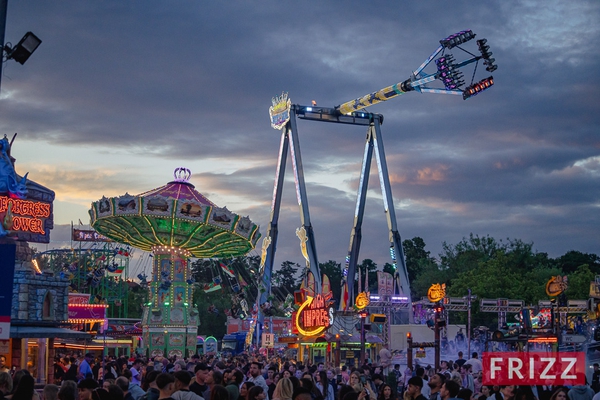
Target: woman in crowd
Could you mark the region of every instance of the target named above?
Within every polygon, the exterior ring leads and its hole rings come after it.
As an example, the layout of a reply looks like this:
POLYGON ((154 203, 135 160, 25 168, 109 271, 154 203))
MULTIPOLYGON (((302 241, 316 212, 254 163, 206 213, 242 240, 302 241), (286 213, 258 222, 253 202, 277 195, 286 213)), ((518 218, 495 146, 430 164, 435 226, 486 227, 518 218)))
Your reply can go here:
POLYGON ((325 400, 334 400, 334 393, 332 385, 330 385, 327 377, 327 373, 324 371, 320 371, 314 376, 317 380, 316 386, 321 392, 325 400))
POLYGON ((4 396, 11 392, 13 388, 13 382, 12 378, 8 372, 0 372, 0 399, 4 399, 5 397, 4 396))
POLYGON ((213 400, 229 400, 229 392, 224 386, 220 385, 214 385, 210 392, 210 399, 213 400))
POLYGON ((39 395, 35 391, 34 384, 35 386, 35 381, 33 377, 27 371, 23 370, 27 373, 21 376, 11 397, 9 397, 13 400, 39 400, 39 395))
POLYGON ((67 380, 63 382, 58 393, 58 400, 78 400, 78 393, 77 384, 75 381, 67 380))
POLYGON ((550 398, 550 400, 569 400, 567 388, 561 387, 554 392, 550 398))
POLYGON ((266 394, 264 393, 264 389, 260 386, 254 385, 248 392, 247 400, 263 400, 266 398, 266 394))
POLYGON ((379 393, 377 400, 396 400, 394 392, 391 386, 387 384, 382 384, 380 388, 379 393))
POLYGON ((294 389, 293 385, 291 380, 287 378, 282 378, 278 382, 274 391, 272 400, 291 400, 294 389))
POLYGON ((250 389, 254 386, 254 383, 250 382, 246 382, 242 384, 239 391, 239 395, 238 400, 247 400, 248 393, 250 389))

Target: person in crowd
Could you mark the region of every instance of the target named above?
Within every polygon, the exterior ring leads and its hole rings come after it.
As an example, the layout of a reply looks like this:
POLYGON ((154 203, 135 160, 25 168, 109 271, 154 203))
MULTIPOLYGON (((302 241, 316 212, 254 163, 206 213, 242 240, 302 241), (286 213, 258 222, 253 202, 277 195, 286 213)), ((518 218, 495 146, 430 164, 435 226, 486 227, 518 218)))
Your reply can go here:
MULTIPOLYGON (((135 384, 131 381, 132 377, 132 373, 130 369, 124 369, 121 377, 126 378, 128 382, 128 388, 127 392, 130 393, 133 400, 139 400, 139 398, 145 394, 145 392, 140 386, 135 384)), ((128 398, 127 394, 125 397, 128 398)))
POLYGON ((460 389, 456 397, 459 399, 466 400, 471 400, 473 393, 470 389, 468 389, 462 388, 464 389, 460 389))
POLYGON ((33 377, 28 373, 21 377, 12 395, 11 399, 16 400, 40 400, 39 396, 35 390, 35 381, 33 377))
POLYGON ((98 382, 91 378, 85 378, 80 381, 77 385, 79 396, 79 400, 91 400, 93 390, 99 387, 98 382))
POLYGON ((110 394, 106 389, 102 388, 98 388, 93 391, 92 396, 92 400, 113 400, 110 394))
POLYGON ((160 373, 156 379, 156 384, 160 394, 158 400, 175 400, 171 396, 174 391, 174 385, 175 379, 172 374, 166 373, 160 373))
POLYGON ((479 393, 476 394, 474 400, 487 400, 491 395, 491 387, 486 385, 481 385, 479 393))
POLYGON ((43 392, 42 392, 44 400, 57 400, 58 396, 59 386, 58 386, 54 384, 46 384, 43 389, 43 392))
POLYGON ((0 372, 4 372, 9 373, 10 371, 10 369, 6 363, 6 358, 4 355, 0 355, 0 372))
POLYGON ((458 359, 453 363, 458 364, 459 367, 466 363, 466 361, 463 357, 464 355, 462 351, 459 351, 458 354, 458 359))
POLYGON ((324 400, 335 400, 333 388, 328 379, 326 371, 322 370, 316 373, 314 377, 318 377, 317 380, 316 386, 324 397, 324 400))
POLYGON ((256 362, 252 362, 250 368, 249 372, 251 376, 247 381, 254 382, 255 386, 259 386, 263 388, 265 396, 266 396, 266 400, 269 400, 268 395, 268 387, 264 378, 261 374, 261 367, 260 363, 256 362))
POLYGON ((58 400, 78 400, 78 391, 77 384, 75 381, 67 380, 62 382, 58 394, 58 400))
POLYGON ((428 387, 429 385, 430 391, 429 400, 441 400, 441 389, 443 384, 445 383, 446 379, 445 375, 439 372, 432 376, 428 382, 428 387))
POLYGON ((210 397, 211 399, 216 400, 230 400, 230 395, 228 390, 223 386, 219 384, 220 385, 214 385, 211 390, 210 397))
POLYGON ((250 382, 244 382, 240 387, 239 395, 238 400, 247 400, 249 390, 254 386, 254 383, 250 382))
POLYGON ((470 359, 465 363, 463 365, 468 363, 471 367, 471 372, 473 373, 477 373, 482 371, 482 364, 481 360, 479 360, 477 351, 472 353, 472 358, 470 359))
POLYGON ((583 385, 576 385, 571 388, 568 392, 568 396, 569 400, 592 400, 595 394, 593 390, 588 386, 587 382, 583 385))
POLYGON ((239 396, 239 388, 243 381, 243 373, 237 369, 235 369, 228 375, 229 379, 228 382, 223 382, 227 385, 225 387, 228 391, 230 395, 230 400, 237 400, 239 396))
POLYGON ((142 369, 144 365, 144 360, 140 358, 137 358, 133 363, 132 367, 130 369, 132 375, 131 380, 132 384, 140 386, 141 384, 142 373, 142 369))
POLYGON ((173 374, 175 379, 174 386, 174 393, 170 396, 176 400, 203 400, 203 398, 190 390, 189 388, 192 377, 190 375, 187 371, 178 371, 173 374))
POLYGON ((568 395, 568 391, 569 390, 564 387, 560 387, 553 392, 550 397, 550 400, 569 400, 568 395))
POLYGON ((5 399, 5 395, 7 395, 12 392, 13 386, 13 380, 9 373, 7 372, 0 372, 0 400, 5 399))
MULTIPOLYGON (((91 353, 86 353, 83 360, 81 362, 79 366, 78 375, 80 377, 84 379, 93 377, 93 372, 91 366, 91 364, 95 356, 91 353)), ((91 392, 90 395, 91 397, 91 392)))
POLYGON ((536 396, 535 396, 531 387, 532 386, 520 385, 515 394, 515 400, 537 400, 536 396))
POLYGON ((250 389, 248 393, 247 400, 264 400, 266 399, 266 395, 265 391, 263 387, 259 385, 255 385, 250 389))
POLYGON ((294 392, 292 396, 292 400, 312 400, 311 394, 309 390, 308 390, 303 387, 298 387, 294 392))
POLYGON ((465 363, 460 367, 461 387, 465 389, 469 389, 472 394, 474 391, 474 381, 473 377, 470 372, 471 372, 471 366, 469 363, 465 363))
POLYGON ((382 384, 384 385, 381 385, 377 399, 378 400, 396 400, 395 392, 391 386, 387 384, 382 384))
POLYGON ((145 391, 145 394, 139 400, 157 400, 159 391, 156 386, 156 382, 155 382, 157 375, 158 377, 159 372, 154 370, 150 370, 152 371, 147 372, 142 382, 141 389, 145 391), (152 388, 154 390, 149 390, 152 388))
POLYGON ((412 400, 429 400, 422 393, 423 384, 423 380, 420 376, 416 376, 411 378, 408 382, 408 386, 406 392, 407 397, 412 400))
POLYGON ((420 393, 421 394, 427 399, 428 399, 431 394, 431 390, 426 379, 425 369, 423 367, 419 367, 417 368, 416 369, 416 377, 417 377, 421 378, 422 382, 420 393))
POLYGON ((279 380, 273 394, 273 400, 291 400, 292 398, 294 388, 291 380, 287 378, 284 378, 279 380))
POLYGON ((364 388, 361 381, 361 376, 359 372, 358 371, 354 371, 350 374, 349 379, 349 385, 353 388, 356 393, 358 393, 362 392, 364 388))
POLYGON ((515 389, 515 385, 503 385, 499 386, 499 391, 494 393, 490 398, 490 400, 512 400, 514 396, 515 389))
POLYGON ((116 379, 115 384, 117 386, 123 391, 124 395, 124 400, 135 400, 129 388, 130 388, 130 382, 128 378, 124 376, 121 376, 116 379))
POLYGON ((223 381, 223 377, 222 373, 216 370, 210 370, 205 380, 205 384, 209 387, 208 388, 203 394, 202 397, 206 400, 210 400, 211 391, 215 385, 222 385, 223 381))
POLYGON ((208 366, 204 363, 198 363, 194 369, 195 378, 195 382, 194 382, 189 386, 189 390, 200 396, 202 396, 204 392, 209 388, 205 383, 205 380, 208 374, 209 370, 208 366))
POLYGON ((125 396, 124 392, 123 391, 119 386, 115 384, 110 384, 106 390, 107 390, 109 394, 111 400, 124 400, 125 396))
POLYGON ((458 394, 460 390, 460 385, 456 382, 452 380, 446 380, 442 387, 440 391, 441 400, 447 400, 455 398, 458 394))

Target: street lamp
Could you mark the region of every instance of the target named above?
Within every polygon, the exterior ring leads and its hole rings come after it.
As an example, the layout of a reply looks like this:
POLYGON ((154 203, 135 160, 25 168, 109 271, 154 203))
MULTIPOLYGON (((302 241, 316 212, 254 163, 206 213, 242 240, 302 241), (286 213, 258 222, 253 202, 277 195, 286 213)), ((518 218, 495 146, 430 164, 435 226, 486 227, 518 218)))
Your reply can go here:
POLYGON ((19 63, 23 65, 35 50, 38 48, 42 41, 36 35, 29 31, 23 37, 14 47, 10 47, 8 44, 4 45, 3 50, 6 54, 6 59, 8 60, 12 59, 19 63))

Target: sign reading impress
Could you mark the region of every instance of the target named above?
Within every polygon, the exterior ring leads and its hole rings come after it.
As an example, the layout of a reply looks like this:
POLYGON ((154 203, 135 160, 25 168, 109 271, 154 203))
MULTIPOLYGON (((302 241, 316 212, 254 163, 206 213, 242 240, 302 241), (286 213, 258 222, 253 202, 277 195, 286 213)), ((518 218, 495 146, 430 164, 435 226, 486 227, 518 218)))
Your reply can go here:
POLYGON ((310 296, 306 296, 306 301, 299 307, 294 318, 296 327, 299 333, 305 336, 314 336, 319 334, 333 324, 334 310, 329 301, 321 294, 317 294, 314 298, 310 296))

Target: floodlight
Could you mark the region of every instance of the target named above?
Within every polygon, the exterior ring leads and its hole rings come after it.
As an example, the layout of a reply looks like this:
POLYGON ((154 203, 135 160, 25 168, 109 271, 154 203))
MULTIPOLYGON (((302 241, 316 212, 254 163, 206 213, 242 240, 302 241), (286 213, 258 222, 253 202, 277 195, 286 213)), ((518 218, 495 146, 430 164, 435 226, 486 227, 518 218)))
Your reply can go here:
POLYGON ((23 37, 16 46, 12 47, 5 45, 4 50, 7 54, 7 59, 12 59, 19 63, 23 65, 31 55, 37 48, 42 42, 36 35, 29 31, 23 37))

